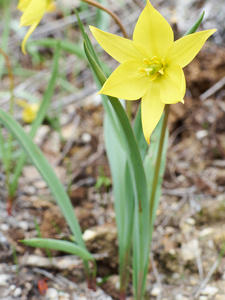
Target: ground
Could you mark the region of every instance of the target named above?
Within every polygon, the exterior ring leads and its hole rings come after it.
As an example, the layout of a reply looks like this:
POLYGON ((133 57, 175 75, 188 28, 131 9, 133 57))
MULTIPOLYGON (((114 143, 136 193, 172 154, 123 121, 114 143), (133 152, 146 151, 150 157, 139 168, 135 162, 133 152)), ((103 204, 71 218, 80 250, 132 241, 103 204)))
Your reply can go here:
MULTIPOLYGON (((118 250, 112 189, 112 185, 98 189, 95 185, 100 176, 111 179, 110 172, 105 151, 102 127, 104 113, 101 103, 96 95, 96 89, 89 85, 84 86, 84 91, 90 90, 87 97, 84 92, 81 98, 66 105, 60 116, 61 136, 47 123, 41 126, 35 139, 68 191, 77 217, 83 231, 87 230, 84 236, 89 251, 94 254, 97 261, 99 285, 96 292, 87 289, 82 261, 76 257, 57 251, 51 251, 52 259, 44 250, 31 248, 21 244, 20 240, 38 236, 37 227, 39 227, 42 237, 62 239, 69 239, 70 231, 59 209, 55 203, 45 183, 31 164, 27 164, 20 179, 17 195, 12 205, 12 215, 8 216, 6 208, 7 196, 4 181, 4 174, 1 172, 0 205, 0 298, 5 300, 14 299, 118 299, 118 250)), ((169 118, 169 127, 170 135, 168 148, 166 169, 153 237, 147 285, 146 299, 182 300, 189 299, 212 299, 221 300, 225 299, 225 225, 224 221, 225 205, 225 137, 224 133, 225 121, 225 94, 223 84, 219 88, 217 83, 225 81, 225 52, 222 46, 208 42, 194 61, 185 70, 187 82, 187 91, 184 104, 172 105, 169 118)), ((139 102, 135 101, 132 108, 134 116, 139 102)), ((29 64, 29 57, 20 58, 26 60, 21 64, 29 64)), ((130 290, 126 299, 133 299, 130 290)), ((4 87, 8 82, 4 76, 4 87)), ((43 92, 39 86, 38 93, 43 92)))

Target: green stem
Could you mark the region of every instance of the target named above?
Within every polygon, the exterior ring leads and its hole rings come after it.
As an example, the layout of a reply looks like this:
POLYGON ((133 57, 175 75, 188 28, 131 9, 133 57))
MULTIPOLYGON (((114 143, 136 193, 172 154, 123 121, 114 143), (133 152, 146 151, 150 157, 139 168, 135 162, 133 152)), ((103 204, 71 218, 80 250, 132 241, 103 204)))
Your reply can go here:
POLYGON ((165 135, 167 124, 170 107, 171 106, 167 104, 165 107, 165 110, 163 124, 161 132, 160 140, 159 145, 158 154, 157 156, 155 168, 153 181, 152 188, 151 196, 150 201, 150 222, 152 222, 152 217, 154 208, 155 196, 157 188, 157 185, 160 167, 162 153, 165 135))
POLYGON ((132 106, 132 101, 126 101, 126 111, 129 121, 131 121, 132 106))

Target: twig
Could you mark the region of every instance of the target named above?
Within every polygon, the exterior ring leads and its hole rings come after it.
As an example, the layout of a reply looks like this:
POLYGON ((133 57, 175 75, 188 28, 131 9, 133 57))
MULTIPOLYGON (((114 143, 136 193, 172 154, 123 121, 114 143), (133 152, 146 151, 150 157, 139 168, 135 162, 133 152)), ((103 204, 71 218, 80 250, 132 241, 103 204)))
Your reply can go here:
POLYGON ((200 96, 200 100, 203 100, 201 101, 205 100, 211 96, 216 92, 222 88, 225 84, 225 77, 224 77, 220 80, 210 88, 202 94, 200 96))
POLYGON ((217 268, 219 264, 220 261, 221 260, 217 259, 212 266, 204 280, 202 282, 200 286, 194 295, 194 298, 196 298, 200 295, 201 291, 206 285, 209 281, 211 277, 217 268))
MULTIPOLYGON (((158 270, 156 266, 152 252, 150 254, 150 262, 153 270, 154 276, 155 276, 157 285, 160 288, 161 292, 163 288, 162 285, 161 280, 158 270)), ((157 296, 157 300, 160 300, 162 296, 162 293, 159 293, 157 296)))

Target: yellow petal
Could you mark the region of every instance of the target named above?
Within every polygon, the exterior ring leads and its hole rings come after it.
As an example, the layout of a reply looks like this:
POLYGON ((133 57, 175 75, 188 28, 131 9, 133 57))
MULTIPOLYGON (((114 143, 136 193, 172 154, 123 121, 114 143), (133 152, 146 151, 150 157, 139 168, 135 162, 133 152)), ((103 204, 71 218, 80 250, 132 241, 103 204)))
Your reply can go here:
POLYGON ((134 44, 131 40, 105 32, 96 28, 90 25, 90 29, 95 38, 104 50, 111 56, 116 60, 121 63, 122 63, 129 60, 138 59, 143 60, 143 56, 136 48, 134 44))
POLYGON ((23 26, 29 26, 33 24, 39 20, 38 24, 42 18, 43 17, 46 10, 47 4, 46 0, 32 0, 27 8, 23 14, 20 20, 20 27, 23 26))
POLYGON ((181 102, 184 103, 184 100, 183 99, 185 95, 186 91, 186 81, 185 76, 183 71, 182 74, 182 98, 181 102))
POLYGON ((103 86, 99 93, 127 100, 136 100, 142 97, 146 92, 150 84, 149 78, 143 73, 139 73, 138 70, 141 66, 139 61, 133 61, 129 61, 122 64, 112 73, 103 86))
POLYGON ((17 6, 17 9, 23 12, 26 10, 32 0, 19 0, 19 2, 17 6))
POLYGON ((150 137, 152 133, 160 119, 164 109, 165 104, 160 101, 160 85, 159 81, 152 81, 149 88, 146 94, 142 97, 141 104, 141 113, 143 132, 146 140, 149 145, 150 142, 150 137))
POLYGON ((148 51, 148 57, 150 58, 157 55, 160 59, 164 58, 166 54, 171 46, 174 40, 173 32, 169 24, 162 16, 158 11, 154 9, 149 0, 147 0, 147 4, 140 16, 136 25, 133 36, 133 39, 135 43, 139 44, 148 51))
POLYGON ((25 123, 30 123, 34 121, 37 115, 37 113, 39 109, 39 104, 35 103, 31 104, 27 104, 27 107, 23 110, 22 114, 22 118, 25 123))
POLYGON ((56 6, 55 2, 51 2, 47 5, 46 10, 46 12, 49 12, 47 13, 52 12, 56 10, 56 6))
POLYGON ((207 30, 195 33, 185 36, 174 42, 174 43, 166 59, 166 63, 169 64, 178 65, 182 68, 184 67, 191 62, 198 53, 207 39, 217 30, 215 29, 210 29, 212 30, 207 30))
POLYGON ((185 87, 184 86, 184 77, 183 70, 178 66, 171 66, 166 68, 163 76, 156 80, 160 80, 160 97, 161 101, 165 104, 171 104, 179 102, 183 100, 185 87))
POLYGON ((41 20, 41 19, 39 20, 30 27, 27 32, 22 42, 21 48, 23 53, 26 54, 27 54, 25 49, 25 45, 27 41, 27 40, 29 37, 33 32, 36 28, 41 20))

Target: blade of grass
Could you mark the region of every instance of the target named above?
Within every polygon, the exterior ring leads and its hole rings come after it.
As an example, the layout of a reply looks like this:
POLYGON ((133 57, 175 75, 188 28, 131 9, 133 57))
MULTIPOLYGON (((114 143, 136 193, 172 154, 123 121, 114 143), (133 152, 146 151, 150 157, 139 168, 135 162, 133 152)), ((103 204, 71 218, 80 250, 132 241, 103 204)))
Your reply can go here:
POLYGON ((21 240, 19 241, 28 246, 42 248, 49 249, 53 249, 69 253, 78 256, 84 260, 93 262, 95 261, 93 257, 87 250, 80 246, 68 241, 57 240, 53 239, 35 238, 27 240, 21 240))
POLYGON ((104 133, 107 156, 109 161, 113 182, 113 189, 115 201, 114 203, 116 214, 116 221, 118 230, 119 250, 119 263, 120 285, 120 296, 125 295, 125 293, 129 279, 129 272, 130 262, 131 248, 133 225, 133 216, 134 204, 133 189, 131 181, 127 158, 126 152, 124 150, 119 139, 117 138, 117 134, 114 129, 107 114, 105 114, 104 123, 104 133))
MULTIPOLYGON (((24 132, 21 126, 10 116, 7 113, 0 109, 0 120, 3 125, 9 130, 20 145, 33 164, 37 169, 42 177, 45 181, 50 189, 66 220, 77 242, 82 248, 86 249, 86 247, 82 237, 82 233, 78 222, 74 212, 73 207, 69 198, 63 186, 53 170, 45 157, 38 147, 34 144, 30 136, 24 132)), ((90 278, 92 278, 89 268, 88 264, 84 260, 84 265, 87 273, 90 278)))
MULTIPOLYGON (((10 22, 11 18, 10 13, 10 1, 8 0, 3 0, 3 4, 2 2, 3 8, 3 16, 2 20, 4 20, 4 23, 2 35, 1 41, 2 40, 1 44, 1 48, 6 54, 8 46, 8 41, 10 30, 10 22)), ((4 58, 0 56, 0 81, 1 81, 3 69, 4 58)))
POLYGON ((135 118, 134 127, 133 125, 134 134, 135 134, 138 145, 142 160, 144 160, 145 155, 148 147, 148 145, 144 137, 142 126, 141 117, 141 106, 140 104, 135 118))
MULTIPOLYGON (((37 116, 35 120, 32 124, 31 126, 31 130, 29 134, 32 138, 34 137, 38 129, 42 123, 44 119, 52 97, 54 92, 57 77, 58 73, 58 65, 60 54, 60 44, 58 41, 58 45, 54 54, 52 71, 51 78, 48 85, 47 89, 45 93, 39 110, 37 114, 37 116)), ((26 161, 26 153, 22 152, 21 156, 18 161, 16 167, 14 171, 13 178, 10 184, 10 197, 14 197, 18 184, 18 179, 20 176, 24 165, 26 161)))
POLYGON ((59 42, 60 44, 61 50, 71 53, 77 56, 78 58, 85 59, 85 55, 82 48, 74 43, 69 41, 64 40, 60 40, 56 39, 46 38, 47 39, 36 40, 38 41, 33 41, 27 44, 28 49, 30 44, 31 46, 35 45, 57 49, 59 42))
POLYGON ((1 109, 0 110, 0 120, 3 125, 11 132, 14 137, 18 142, 39 172, 43 178, 46 182, 57 202, 57 203, 61 209, 64 216, 71 230, 75 237, 77 242, 81 247, 85 248, 85 245, 83 241, 82 236, 81 230, 75 215, 73 207, 69 198, 65 191, 64 187, 49 164, 47 160, 41 151, 33 142, 30 136, 24 132, 22 128, 14 119, 1 109))

